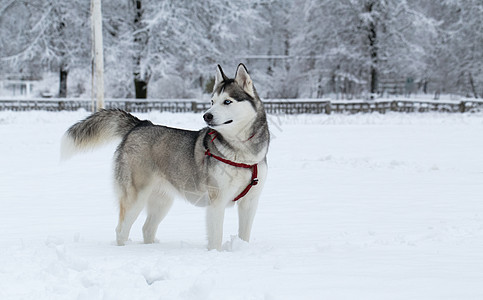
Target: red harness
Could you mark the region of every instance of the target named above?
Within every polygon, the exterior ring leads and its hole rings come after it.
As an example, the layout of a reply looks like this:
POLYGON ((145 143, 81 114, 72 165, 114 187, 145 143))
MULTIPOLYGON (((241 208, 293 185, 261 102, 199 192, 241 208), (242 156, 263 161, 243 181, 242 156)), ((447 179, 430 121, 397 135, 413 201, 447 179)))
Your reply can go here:
MULTIPOLYGON (((247 164, 242 163, 238 163, 228 160, 216 155, 212 154, 209 149, 206 149, 205 154, 207 156, 212 157, 226 164, 236 167, 250 169, 252 170, 252 175, 250 183, 247 186, 237 197, 235 197, 233 201, 236 201, 243 197, 249 192, 252 187, 253 186, 258 184, 258 164, 249 165, 247 164)), ((209 133, 210 135, 216 133, 216 131, 213 131, 209 133)), ((216 136, 212 139, 212 143, 217 136, 218 135, 215 135, 216 136)))

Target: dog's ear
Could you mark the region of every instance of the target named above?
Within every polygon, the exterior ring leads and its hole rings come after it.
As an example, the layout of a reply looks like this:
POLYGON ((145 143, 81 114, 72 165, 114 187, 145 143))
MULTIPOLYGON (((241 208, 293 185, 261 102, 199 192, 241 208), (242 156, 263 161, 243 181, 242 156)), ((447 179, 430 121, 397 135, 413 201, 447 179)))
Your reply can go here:
POLYGON ((243 88, 243 90, 249 94, 250 96, 255 97, 254 89, 253 87, 253 83, 244 64, 240 63, 237 68, 237 69, 235 77, 235 81, 239 86, 243 88))
POLYGON ((215 92, 217 85, 226 80, 228 80, 228 78, 224 73, 220 65, 218 64, 217 66, 215 79, 215 83, 213 87, 213 92, 215 92))

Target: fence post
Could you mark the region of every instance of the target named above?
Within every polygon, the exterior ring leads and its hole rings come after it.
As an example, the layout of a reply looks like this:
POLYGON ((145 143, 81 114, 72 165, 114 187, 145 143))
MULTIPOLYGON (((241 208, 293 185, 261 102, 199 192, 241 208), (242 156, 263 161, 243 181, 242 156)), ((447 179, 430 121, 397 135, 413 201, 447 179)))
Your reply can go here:
POLYGON ((192 112, 197 113, 198 111, 197 107, 197 103, 196 101, 192 101, 191 104, 191 108, 192 112))
POLYGON ((331 115, 331 103, 332 102, 328 101, 325 106, 325 113, 329 115, 330 113, 331 115))

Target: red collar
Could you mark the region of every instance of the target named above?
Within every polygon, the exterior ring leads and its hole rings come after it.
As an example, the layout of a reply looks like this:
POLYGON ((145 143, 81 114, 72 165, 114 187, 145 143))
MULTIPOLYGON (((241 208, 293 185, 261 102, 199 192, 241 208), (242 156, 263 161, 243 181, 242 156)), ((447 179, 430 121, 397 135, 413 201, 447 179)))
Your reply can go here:
MULTIPOLYGON (((258 184, 258 164, 249 165, 247 164, 234 162, 213 154, 212 154, 208 148, 206 148, 205 155, 206 156, 212 157, 226 164, 236 167, 250 169, 252 170, 252 175, 250 183, 247 186, 237 197, 235 197, 233 201, 236 201, 243 197, 249 192, 252 187, 253 186, 258 184)), ((210 135, 215 134, 214 138, 212 139, 212 143, 217 136, 217 131, 213 131, 209 133, 210 135)), ((254 135, 247 140, 247 141, 251 139, 254 135)))

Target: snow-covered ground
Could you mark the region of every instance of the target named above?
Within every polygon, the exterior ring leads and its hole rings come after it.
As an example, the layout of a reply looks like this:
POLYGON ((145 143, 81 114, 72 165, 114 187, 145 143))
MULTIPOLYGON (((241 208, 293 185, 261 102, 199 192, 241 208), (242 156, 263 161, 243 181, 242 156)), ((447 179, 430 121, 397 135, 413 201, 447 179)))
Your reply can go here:
MULTIPOLYGON (((306 115, 283 117, 270 116, 272 140, 269 156, 269 176, 255 221, 251 244, 247 244, 235 238, 237 219, 235 209, 229 209, 225 218, 224 251, 218 252, 205 250, 204 211, 179 200, 161 225, 158 234, 159 244, 142 245, 142 215, 132 230, 131 243, 123 247, 113 245, 117 214, 111 182, 112 155, 116 145, 110 145, 95 152, 79 155, 64 163, 59 163, 59 147, 61 135, 71 124, 88 115, 83 111, 55 113, 41 112, 0 112, 0 299, 420 299, 483 299, 483 114, 422 114, 306 115)), ((157 123, 192 129, 203 127, 200 114, 149 113, 137 115, 157 123)))

